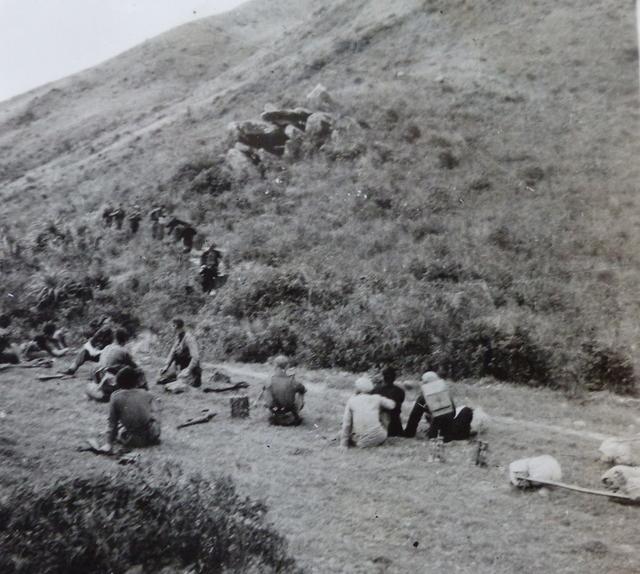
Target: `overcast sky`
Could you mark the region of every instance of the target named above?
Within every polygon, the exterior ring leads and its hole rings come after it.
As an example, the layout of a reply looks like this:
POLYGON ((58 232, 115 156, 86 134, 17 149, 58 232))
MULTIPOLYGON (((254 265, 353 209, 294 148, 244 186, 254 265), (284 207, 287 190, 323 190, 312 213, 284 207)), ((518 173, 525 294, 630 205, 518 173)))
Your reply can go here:
POLYGON ((0 101, 50 81, 61 78, 101 62, 151 37, 187 21, 227 10, 240 4, 245 0, 0 0, 0 101))

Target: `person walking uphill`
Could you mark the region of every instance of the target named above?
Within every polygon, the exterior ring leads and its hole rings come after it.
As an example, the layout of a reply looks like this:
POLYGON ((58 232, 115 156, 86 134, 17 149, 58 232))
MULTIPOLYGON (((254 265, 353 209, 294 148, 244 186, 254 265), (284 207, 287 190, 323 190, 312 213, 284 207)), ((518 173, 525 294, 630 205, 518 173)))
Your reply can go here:
POLYGON ((421 381, 421 392, 411 412, 405 431, 405 436, 414 437, 423 414, 430 425, 426 437, 430 439, 442 436, 444 442, 456 440, 465 440, 471 437, 471 424, 473 417, 473 410, 468 407, 463 407, 457 412, 449 390, 448 384, 435 373, 430 371, 423 374, 421 381))
POLYGON ((193 334, 185 329, 184 321, 180 318, 176 318, 172 321, 176 336, 170 351, 165 365, 161 371, 157 384, 163 385, 177 380, 198 388, 201 384, 201 370, 199 352, 197 342, 193 334), (174 369, 170 370, 173 365, 174 369))
POLYGON ((118 372, 116 379, 117 390, 111 395, 107 442, 100 450, 111 453, 114 443, 118 442, 126 447, 133 448, 149 446, 159 443, 161 430, 160 421, 157 405, 151 393, 145 389, 137 388, 139 373, 130 367, 125 367, 118 372))
POLYGON ((355 394, 348 401, 344 412, 341 433, 341 447, 357 446, 363 448, 377 446, 383 443, 387 437, 387 430, 383 424, 381 416, 385 410, 390 412, 396 406, 394 401, 383 396, 371 394, 375 388, 372 382, 368 377, 361 377, 355 381, 355 394))
POLYGON ((306 389, 304 385, 296 381, 294 375, 288 375, 286 371, 288 364, 288 360, 285 356, 281 355, 274 360, 275 371, 270 380, 264 388, 265 394, 265 406, 270 412, 269 420, 270 424, 280 426, 290 426, 299 425, 302 419, 299 414, 304 405, 304 396, 306 389))
POLYGON ((393 400, 396 406, 389 412, 388 436, 404 436, 404 432, 401 417, 401 413, 402 405, 405 399, 405 394, 404 390, 394 384, 396 377, 396 371, 392 366, 387 366, 382 369, 382 384, 377 385, 373 392, 383 397, 393 400))

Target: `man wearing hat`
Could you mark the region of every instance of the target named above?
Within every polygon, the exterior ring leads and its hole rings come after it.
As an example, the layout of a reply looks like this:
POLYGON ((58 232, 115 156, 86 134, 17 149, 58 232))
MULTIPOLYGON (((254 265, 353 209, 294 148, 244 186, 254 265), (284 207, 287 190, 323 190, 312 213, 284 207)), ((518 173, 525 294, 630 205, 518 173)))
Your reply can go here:
POLYGON ((275 371, 264 389, 265 397, 265 408, 270 410, 269 422, 274 425, 283 426, 299 425, 302 419, 299 414, 304 405, 305 386, 295 380, 295 376, 287 374, 288 358, 279 354, 274 361, 275 371))
POLYGON ((395 406, 395 401, 377 394, 371 394, 375 388, 369 376, 363 376, 355 381, 355 393, 347 402, 343 417, 341 433, 341 447, 357 446, 363 448, 377 446, 383 443, 387 437, 387 429, 382 421, 389 418, 382 416, 385 411, 392 411, 395 406))
POLYGON ((430 425, 427 434, 429 439, 441 436, 445 442, 468 439, 471 435, 471 423, 473 416, 473 410, 468 407, 463 407, 457 412, 451 396, 448 384, 434 372, 430 371, 423 374, 421 380, 421 392, 411 412, 405 431, 405 437, 415 437, 420 420, 423 414, 430 425))
POLYGON ((125 367, 118 372, 116 379, 117 390, 111 395, 107 442, 101 450, 107 452, 111 451, 116 441, 127 447, 142 447, 157 444, 160 438, 160 422, 156 404, 152 394, 148 391, 138 387, 139 373, 131 367, 125 367))

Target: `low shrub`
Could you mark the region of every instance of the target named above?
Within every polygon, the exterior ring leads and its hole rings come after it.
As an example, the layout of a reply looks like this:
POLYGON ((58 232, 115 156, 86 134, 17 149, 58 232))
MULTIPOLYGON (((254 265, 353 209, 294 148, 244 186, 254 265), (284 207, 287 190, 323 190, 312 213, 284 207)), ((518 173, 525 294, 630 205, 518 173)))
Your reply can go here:
POLYGON ((580 375, 584 379, 587 390, 596 391, 607 389, 620 394, 631 395, 638 395, 637 379, 633 365, 628 354, 618 350, 592 342, 588 342, 582 345, 582 360, 580 375))
POLYGON ((517 326, 511 331, 505 331, 484 321, 473 321, 464 325, 457 335, 447 342, 442 361, 437 367, 453 379, 472 377, 492 376, 496 379, 535 386, 546 386, 552 384, 551 378, 553 359, 551 351, 537 344, 530 333, 521 326, 517 326))
POLYGON ((29 486, 17 487, 0 505, 0 571, 6 574, 86 574, 110 572, 120 574, 135 566, 141 567, 143 572, 156 572, 165 567, 182 570, 187 567, 198 573, 264 571, 287 573, 301 572, 287 553, 285 540, 263 520, 266 509, 262 504, 239 497, 230 479, 220 478, 211 483, 197 476, 187 476, 175 467, 166 466, 161 473, 147 470, 122 470, 113 475, 59 480, 41 491, 29 486))

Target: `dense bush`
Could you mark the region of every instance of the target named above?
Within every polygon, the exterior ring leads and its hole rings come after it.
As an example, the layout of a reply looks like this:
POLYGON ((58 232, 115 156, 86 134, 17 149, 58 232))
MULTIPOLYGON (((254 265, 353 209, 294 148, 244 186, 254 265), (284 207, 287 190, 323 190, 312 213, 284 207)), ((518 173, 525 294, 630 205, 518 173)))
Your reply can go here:
POLYGON ((608 389, 621 394, 635 395, 638 393, 637 386, 637 378, 632 364, 628 357, 628 355, 618 350, 596 344, 590 341, 582 346, 582 370, 587 390, 601 390, 608 389))
POLYGON ((264 522, 265 506, 238 496, 230 479, 218 479, 213 484, 197 476, 187 476, 175 468, 167 467, 161 472, 123 470, 114 475, 60 480, 41 491, 25 486, 17 488, 0 504, 0 570, 5 574, 61 574, 122 573, 139 564, 145 572, 156 572, 168 566, 179 572, 189 565, 194 572, 299 572, 294 560, 287 555, 285 541, 264 522))

